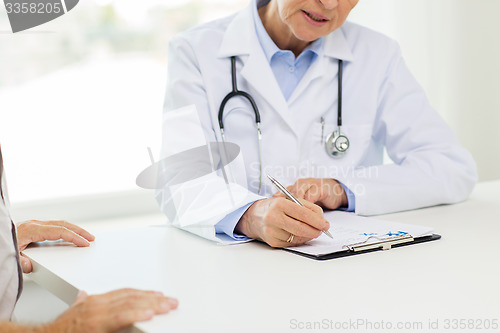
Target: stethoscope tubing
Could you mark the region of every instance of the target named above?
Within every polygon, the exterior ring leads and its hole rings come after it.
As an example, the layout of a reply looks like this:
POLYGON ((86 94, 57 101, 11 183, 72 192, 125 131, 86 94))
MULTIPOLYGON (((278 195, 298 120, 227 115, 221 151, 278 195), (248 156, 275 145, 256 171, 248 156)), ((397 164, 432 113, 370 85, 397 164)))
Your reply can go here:
POLYGON ((343 60, 339 60, 338 63, 338 105, 337 124, 340 132, 340 128, 342 125, 342 106, 343 102, 342 97, 343 93, 343 60))
POLYGON ((256 103, 252 96, 248 93, 243 91, 238 90, 237 86, 236 73, 236 57, 232 55, 231 60, 231 65, 232 87, 232 91, 224 97, 219 109, 218 118, 219 127, 223 132, 224 126, 223 119, 223 115, 225 106, 230 99, 234 97, 241 96, 247 99, 250 103, 254 112, 255 116, 255 121, 259 128, 261 122, 260 113, 256 103))
MULTIPOLYGON (((246 92, 238 90, 237 86, 236 71, 236 57, 231 55, 231 73, 232 91, 225 96, 220 105, 218 115, 218 121, 222 139, 225 144, 224 125, 223 119, 225 106, 231 98, 240 96, 248 100, 255 115, 255 121, 257 129, 260 171, 259 182, 259 188, 258 193, 260 193, 262 182, 262 157, 261 144, 262 136, 260 124, 261 122, 260 113, 257 104, 251 95, 246 92)), ((342 137, 347 141, 347 148, 341 151, 339 150, 330 152, 331 156, 335 157, 343 155, 349 146, 349 140, 341 133, 342 121, 342 108, 343 100, 342 102, 343 80, 343 60, 339 59, 338 64, 338 102, 337 121, 338 131, 334 139, 335 139, 334 143, 337 143, 337 138, 342 137)))
POLYGON ((231 67, 232 87, 232 91, 224 97, 219 109, 218 119, 222 140, 224 144, 225 142, 224 128, 223 117, 224 109, 227 103, 231 98, 239 96, 246 98, 250 103, 255 115, 255 121, 257 129, 257 137, 259 165, 259 180, 258 193, 259 195, 262 187, 262 150, 261 146, 262 136, 260 125, 261 121, 260 114, 258 107, 255 101, 252 96, 248 93, 243 91, 239 91, 237 87, 236 70, 236 57, 232 55, 231 60, 231 67))

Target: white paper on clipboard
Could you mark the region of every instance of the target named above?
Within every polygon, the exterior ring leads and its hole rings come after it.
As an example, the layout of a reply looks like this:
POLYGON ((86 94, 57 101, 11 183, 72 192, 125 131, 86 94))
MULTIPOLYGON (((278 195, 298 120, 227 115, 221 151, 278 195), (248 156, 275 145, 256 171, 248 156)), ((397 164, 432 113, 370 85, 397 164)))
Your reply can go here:
POLYGON ((324 214, 325 219, 329 221, 331 226, 330 231, 334 239, 331 239, 322 233, 319 237, 300 246, 287 248, 293 251, 315 256, 319 256, 348 250, 348 246, 356 244, 368 244, 378 242, 382 240, 400 237, 408 234, 415 238, 431 235, 433 230, 431 227, 406 224, 359 216, 354 214, 340 211, 332 211, 324 214))

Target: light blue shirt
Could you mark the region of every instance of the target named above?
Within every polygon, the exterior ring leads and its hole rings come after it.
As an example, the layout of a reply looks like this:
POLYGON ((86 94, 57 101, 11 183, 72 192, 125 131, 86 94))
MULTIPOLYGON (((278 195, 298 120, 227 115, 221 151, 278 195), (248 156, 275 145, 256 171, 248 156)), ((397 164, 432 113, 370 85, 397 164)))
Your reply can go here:
MULTIPOLYGON (((257 37, 259 41, 285 99, 288 100, 307 71, 317 58, 320 52, 323 47, 324 39, 320 38, 308 45, 304 51, 296 58, 292 51, 288 50, 280 50, 270 37, 265 29, 258 13, 257 8, 266 5, 269 1, 258 1, 256 6, 253 9, 253 16, 257 37)), ((242 235, 235 234, 234 230, 240 218, 253 203, 252 202, 244 206, 229 214, 215 226, 216 233, 224 233, 236 240, 244 240, 249 239, 242 235)), ((355 195, 343 184, 341 184, 346 193, 348 201, 348 207, 340 209, 351 212, 355 210, 355 195)))
POLYGON ((318 39, 306 47, 306 48, 296 59, 293 52, 289 50, 281 50, 270 37, 265 29, 257 11, 255 6, 253 14, 257 37, 260 43, 280 88, 287 101, 309 68, 316 59, 323 46, 323 38, 318 39))

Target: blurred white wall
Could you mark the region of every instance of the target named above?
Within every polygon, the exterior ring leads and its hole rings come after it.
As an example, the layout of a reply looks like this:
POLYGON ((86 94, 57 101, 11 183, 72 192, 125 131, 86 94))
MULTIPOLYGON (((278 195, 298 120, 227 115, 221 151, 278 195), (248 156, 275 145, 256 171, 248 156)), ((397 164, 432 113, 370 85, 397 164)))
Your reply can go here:
POLYGON ((500 0, 488 0, 361 0, 350 19, 356 22, 387 34, 399 42, 408 65, 426 91, 432 104, 451 126, 461 142, 473 155, 478 165, 480 181, 500 178, 500 158, 497 147, 500 142, 497 132, 500 128, 500 52, 500 0))

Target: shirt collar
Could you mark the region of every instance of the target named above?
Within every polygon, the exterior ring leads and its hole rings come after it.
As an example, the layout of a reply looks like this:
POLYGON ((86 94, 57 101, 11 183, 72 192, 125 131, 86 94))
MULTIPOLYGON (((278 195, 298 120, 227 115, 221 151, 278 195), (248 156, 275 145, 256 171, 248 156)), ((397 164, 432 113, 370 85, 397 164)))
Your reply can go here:
MULTIPOLYGON (((271 63, 272 56, 281 51, 270 37, 265 29, 258 13, 258 9, 268 4, 270 0, 254 0, 252 7, 252 14, 255 26, 257 37, 260 43, 266 57, 269 63, 271 63)), ((321 37, 307 46, 305 50, 300 55, 304 54, 308 51, 313 52, 316 57, 322 53, 323 53, 324 38, 321 37)))

